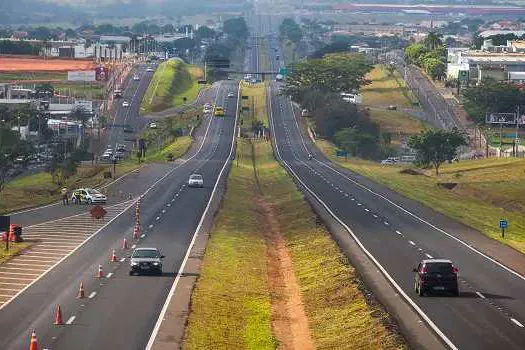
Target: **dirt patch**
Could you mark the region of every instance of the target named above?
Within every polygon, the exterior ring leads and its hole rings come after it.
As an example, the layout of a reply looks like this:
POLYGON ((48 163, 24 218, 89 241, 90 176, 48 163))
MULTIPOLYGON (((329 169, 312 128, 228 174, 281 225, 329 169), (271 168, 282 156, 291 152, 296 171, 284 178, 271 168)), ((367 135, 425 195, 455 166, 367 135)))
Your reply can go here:
POLYGON ((420 170, 412 168, 407 168, 400 171, 398 172, 402 174, 413 175, 424 175, 424 173, 420 170))
POLYGON ((456 183, 452 183, 448 182, 446 183, 437 183, 438 187, 445 189, 450 190, 454 189, 458 184, 456 183))
POLYGON ((268 279, 272 296, 272 327, 274 334, 279 342, 279 349, 289 349, 306 350, 315 348, 310 332, 308 321, 302 300, 300 289, 298 282, 295 275, 292 259, 284 238, 279 229, 279 224, 274 214, 273 209, 262 197, 257 197, 256 202, 265 217, 265 238, 267 243, 268 263, 268 279))
POLYGON ((38 71, 42 72, 51 71, 62 72, 74 70, 94 70, 96 67, 96 63, 91 60, 79 60, 57 59, 29 58, 23 57, 0 57, 0 71, 7 72, 33 72, 38 71))

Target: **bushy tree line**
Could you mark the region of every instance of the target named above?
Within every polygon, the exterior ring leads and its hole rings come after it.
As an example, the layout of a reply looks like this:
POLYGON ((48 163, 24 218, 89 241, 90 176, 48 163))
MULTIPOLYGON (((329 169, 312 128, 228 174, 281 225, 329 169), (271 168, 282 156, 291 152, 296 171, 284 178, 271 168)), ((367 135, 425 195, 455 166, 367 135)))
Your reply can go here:
POLYGON ((350 92, 358 90, 367 81, 363 78, 372 68, 363 55, 352 53, 328 54, 320 59, 312 59, 292 65, 288 76, 280 93, 290 96, 304 108, 308 109, 315 123, 317 133, 323 137, 332 141, 340 148, 348 151, 351 155, 369 159, 376 159, 382 157, 390 151, 388 137, 383 137, 379 126, 371 120, 367 111, 360 109, 354 104, 343 101, 340 94, 344 92, 350 92))
POLYGON ((280 36, 293 42, 296 44, 300 42, 303 36, 303 32, 299 24, 296 23, 293 19, 289 18, 285 18, 279 27, 280 36))
POLYGON ((421 44, 415 44, 408 46, 405 50, 405 55, 408 63, 414 64, 422 68, 435 80, 440 80, 445 77, 446 71, 446 67, 447 53, 442 41, 442 35, 432 32, 430 32, 421 44))

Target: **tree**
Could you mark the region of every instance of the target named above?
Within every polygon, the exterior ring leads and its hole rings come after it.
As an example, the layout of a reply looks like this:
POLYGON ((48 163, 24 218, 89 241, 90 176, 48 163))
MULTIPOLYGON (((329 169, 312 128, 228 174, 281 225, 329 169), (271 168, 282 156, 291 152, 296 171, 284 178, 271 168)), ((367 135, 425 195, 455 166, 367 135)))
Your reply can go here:
POLYGON ((37 98, 50 98, 54 96, 54 88, 52 84, 48 83, 41 83, 35 87, 35 94, 37 98))
POLYGON ((377 152, 378 144, 377 136, 363 131, 357 126, 342 129, 335 134, 335 141, 338 146, 352 155, 367 159, 373 158, 377 152))
POLYGON ((248 27, 243 17, 232 18, 224 21, 223 27, 223 31, 231 37, 237 40, 241 41, 245 40, 248 36, 249 32, 248 27))
POLYGON ((432 31, 427 34, 427 35, 423 41, 423 43, 427 49, 432 50, 434 50, 439 47, 443 45, 443 40, 442 42, 443 35, 432 31))
POLYGON ((297 102, 303 102, 303 97, 306 91, 311 90, 323 91, 326 93, 333 93, 350 92, 359 89, 364 83, 364 77, 372 68, 363 55, 351 53, 346 54, 340 53, 327 55, 324 58, 311 60, 294 64, 290 68, 290 73, 286 80, 285 85, 281 91, 283 94, 291 96, 297 102))
POLYGON ((445 76, 446 70, 446 65, 439 59, 435 58, 431 57, 433 58, 427 58, 422 61, 422 65, 426 72, 431 76, 433 80, 440 80, 445 76))
POLYGON ((525 93, 516 86, 505 82, 499 82, 493 79, 486 78, 482 80, 480 85, 468 88, 463 92, 464 106, 470 116, 479 122, 483 122, 487 113, 495 113, 514 112, 517 106, 525 104, 525 93))
POLYGON ((291 41, 297 44, 302 38, 303 37, 303 33, 301 28, 293 19, 289 18, 285 18, 279 27, 279 31, 282 38, 286 38, 291 41))
POLYGON ((451 161, 456 157, 459 147, 468 145, 468 136, 463 132, 455 128, 449 131, 447 130, 429 130, 422 132, 418 135, 411 136, 408 142, 408 146, 416 150, 417 154, 417 159, 420 164, 424 166, 432 165, 434 167, 436 175, 439 175, 439 167, 446 161, 451 161))
POLYGON ((216 32, 212 29, 206 26, 200 26, 196 32, 196 36, 199 40, 211 38, 214 38, 216 34, 216 32))
POLYGON ((405 49, 405 53, 408 63, 410 63, 419 64, 420 60, 419 62, 420 57, 428 52, 428 50, 424 45, 420 44, 412 44, 414 45, 410 45, 405 49))

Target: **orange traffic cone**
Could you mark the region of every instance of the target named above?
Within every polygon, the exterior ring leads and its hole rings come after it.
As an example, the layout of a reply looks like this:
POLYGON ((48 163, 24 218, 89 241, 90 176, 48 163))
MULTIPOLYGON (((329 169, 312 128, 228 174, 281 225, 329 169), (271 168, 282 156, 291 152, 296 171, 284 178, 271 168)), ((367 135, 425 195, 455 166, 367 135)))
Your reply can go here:
POLYGON ((136 223, 135 227, 134 228, 133 237, 134 239, 138 239, 140 234, 140 227, 139 223, 136 223))
POLYGON ((62 314, 60 305, 57 305, 55 320, 54 324, 57 325, 62 325, 63 323, 62 314))
POLYGON ((102 267, 102 265, 99 265, 97 275, 96 273, 96 278, 104 278, 104 273, 102 267))
POLYGON ((85 298, 85 292, 83 284, 83 282, 80 282, 79 292, 77 298, 85 298))
POLYGON ((10 224, 9 229, 9 233, 8 237, 9 241, 14 242, 16 238, 15 233, 15 226, 14 224, 10 224))
POLYGON ((124 238, 122 244, 122 249, 128 249, 128 243, 126 238, 124 238))
POLYGON ((39 350, 38 341, 37 339, 35 330, 33 330, 31 336, 30 346, 29 350, 39 350))
POLYGON ((115 249, 113 249, 111 259, 110 261, 113 262, 118 262, 118 256, 117 258, 115 249))

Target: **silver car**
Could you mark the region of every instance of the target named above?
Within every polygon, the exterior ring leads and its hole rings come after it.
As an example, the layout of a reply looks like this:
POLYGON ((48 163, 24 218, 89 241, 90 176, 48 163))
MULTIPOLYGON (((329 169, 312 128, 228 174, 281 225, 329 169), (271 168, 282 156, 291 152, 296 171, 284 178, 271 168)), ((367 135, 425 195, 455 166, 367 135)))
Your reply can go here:
POLYGON ((156 248, 136 248, 130 257, 130 268, 129 275, 145 273, 153 273, 161 275, 162 273, 162 259, 166 256, 161 255, 160 251, 156 248))
POLYGON ((191 187, 203 187, 203 179, 202 175, 198 174, 191 174, 188 181, 188 186, 191 187))

